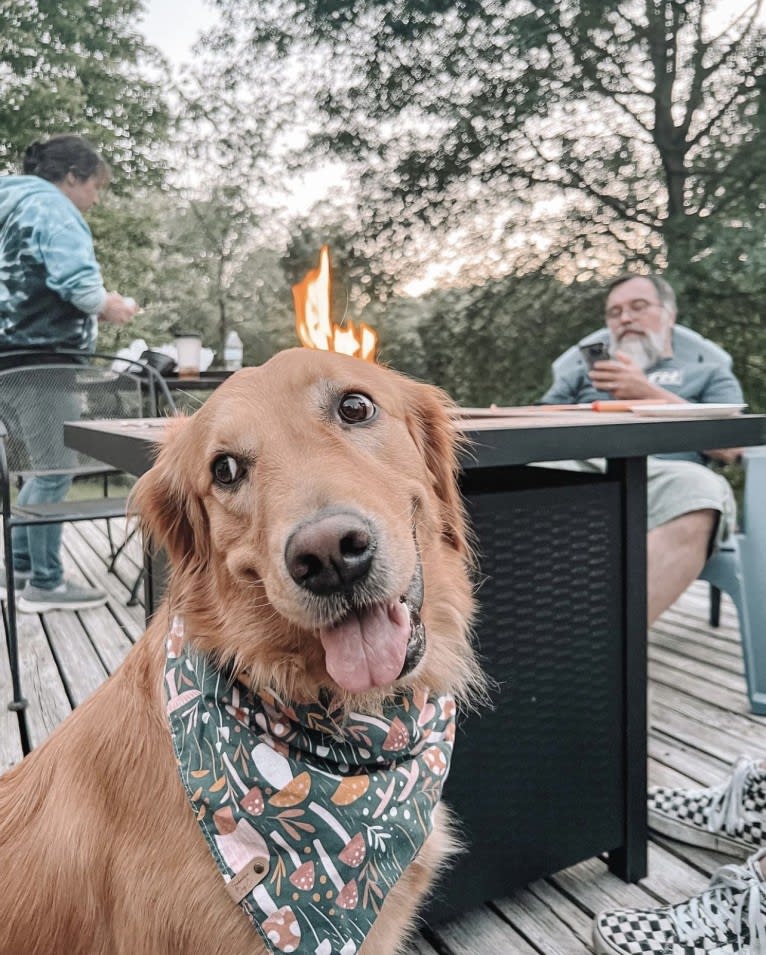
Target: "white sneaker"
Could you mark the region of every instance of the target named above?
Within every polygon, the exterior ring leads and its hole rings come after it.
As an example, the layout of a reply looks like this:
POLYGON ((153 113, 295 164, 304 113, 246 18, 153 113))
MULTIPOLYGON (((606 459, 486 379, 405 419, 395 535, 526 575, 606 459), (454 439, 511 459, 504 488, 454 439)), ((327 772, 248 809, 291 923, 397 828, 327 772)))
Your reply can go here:
POLYGON ((686 843, 738 856, 743 859, 766 844, 766 771, 759 760, 743 756, 737 761, 730 776, 718 785, 705 789, 691 790, 650 787, 648 795, 649 829, 686 843))
POLYGON ((698 895, 677 905, 645 910, 618 910, 601 913, 595 920, 593 934, 595 950, 598 955, 764 955, 766 951, 766 887, 758 861, 762 853, 752 856, 744 865, 726 865, 715 872, 707 889, 698 895))
POLYGON ((25 613, 36 613, 53 610, 79 610, 95 608, 104 605, 107 600, 107 595, 99 589, 82 587, 71 582, 65 580, 55 588, 48 590, 29 585, 24 590, 17 603, 18 610, 25 613))

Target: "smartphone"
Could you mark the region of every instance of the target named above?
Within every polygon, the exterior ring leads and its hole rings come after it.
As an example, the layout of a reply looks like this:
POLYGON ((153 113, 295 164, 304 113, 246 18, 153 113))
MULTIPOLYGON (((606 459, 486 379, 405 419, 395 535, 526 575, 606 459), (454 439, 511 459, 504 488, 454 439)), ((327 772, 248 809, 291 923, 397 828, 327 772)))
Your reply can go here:
POLYGON ((592 369, 595 362, 607 360, 611 358, 607 344, 603 342, 597 342, 589 344, 580 345, 579 349, 589 371, 592 369))

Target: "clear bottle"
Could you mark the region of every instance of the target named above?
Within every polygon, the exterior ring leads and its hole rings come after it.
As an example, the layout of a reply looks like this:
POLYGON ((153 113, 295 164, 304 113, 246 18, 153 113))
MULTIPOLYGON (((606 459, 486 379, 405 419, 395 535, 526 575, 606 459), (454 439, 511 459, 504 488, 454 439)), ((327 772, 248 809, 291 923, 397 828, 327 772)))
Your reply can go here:
POLYGON ((240 369, 242 367, 243 353, 243 344, 239 336, 235 330, 231 330, 228 334, 225 341, 224 354, 224 366, 226 370, 233 371, 240 369))

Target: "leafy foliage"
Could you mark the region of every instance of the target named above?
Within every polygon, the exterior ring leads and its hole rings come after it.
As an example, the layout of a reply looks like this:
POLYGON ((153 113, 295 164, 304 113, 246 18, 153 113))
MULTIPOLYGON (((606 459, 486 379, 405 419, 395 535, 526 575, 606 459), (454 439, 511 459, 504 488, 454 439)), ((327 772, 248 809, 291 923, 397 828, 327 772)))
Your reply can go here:
POLYGON ((369 236, 386 232, 389 248, 399 247, 402 236, 428 235, 427 253, 434 255, 439 236, 458 234, 460 258, 471 260, 472 276, 497 274, 500 265, 535 268, 553 257, 571 272, 604 267, 617 258, 651 264, 667 255, 671 264, 696 254, 711 222, 727 222, 735 207, 762 201, 766 174, 763 115, 764 30, 758 19, 762 3, 754 2, 722 32, 716 27, 714 0, 580 0, 557 5, 546 0, 460 0, 294 0, 287 4, 251 4, 243 0, 219 0, 226 24, 217 39, 246 76, 266 62, 293 66, 298 53, 324 64, 310 86, 320 118, 315 124, 314 146, 342 154, 372 211, 365 228, 369 236), (487 232, 500 246, 495 260, 487 261, 487 232), (559 226, 565 209, 566 242, 559 226))
POLYGON ((168 135, 169 110, 162 91, 167 72, 157 53, 144 42, 133 26, 143 5, 139 0, 101 0, 97 4, 83 0, 0 0, 0 19, 4 25, 0 38, 0 95, 4 104, 0 117, 0 170, 16 170, 23 151, 32 140, 61 132, 76 132, 89 136, 117 172, 113 187, 118 194, 135 183, 160 182, 164 171, 159 151, 168 135))
MULTIPOLYGON (((552 360, 582 337, 603 325, 604 287, 598 280, 566 283, 543 271, 491 281, 471 288, 436 291, 419 299, 393 299, 385 309, 376 309, 366 319, 379 330, 383 343, 382 360, 407 373, 438 384, 465 406, 528 404, 537 400, 550 384, 552 360)), ((732 355, 735 369, 752 412, 766 412, 766 377, 764 373, 764 326, 746 310, 750 299, 705 281, 704 273, 699 285, 689 284, 679 295, 679 321, 722 344, 732 355)))
POLYGON ((89 217, 108 287, 133 295, 144 308, 128 328, 102 328, 102 348, 117 348, 138 335, 155 344, 168 340, 177 326, 197 330, 220 357, 227 330, 237 329, 251 364, 297 343, 290 286, 316 265, 320 245, 330 243, 334 267, 334 318, 361 319, 379 330, 382 361, 443 386, 465 404, 533 402, 547 386, 551 359, 601 322, 603 280, 623 268, 663 268, 679 294, 681 320, 730 348, 752 409, 766 409, 763 306, 766 290, 763 1, 742 2, 737 19, 715 0, 569 0, 266 0, 216 0, 221 22, 199 45, 178 89, 178 116, 170 117, 166 67, 133 29, 141 0, 0 1, 4 27, 0 42, 0 169, 12 169, 29 140, 69 128, 90 135, 115 168, 114 188, 89 217), (344 174, 323 204, 295 211, 303 174, 332 166, 344 174), (442 288, 416 299, 401 294, 407 282, 426 270, 442 288), (159 188, 170 170, 175 188, 159 188))
MULTIPOLYGON (((0 113, 0 172, 18 172, 24 151, 32 141, 65 131, 86 135, 112 167, 112 184, 102 203, 89 214, 95 245, 107 286, 144 301, 156 264, 154 237, 155 220, 151 204, 141 202, 145 188, 159 188, 166 174, 165 148, 170 135, 171 115, 166 97, 167 69, 156 51, 149 47, 133 27, 143 6, 140 0, 56 0, 0 0, 0 96, 4 105, 0 113)), ((135 334, 133 330, 102 327, 101 348, 117 348, 135 334)))
MULTIPOLYGON (((341 157, 347 171, 346 207, 359 210, 346 245, 369 264, 371 296, 363 320, 379 326, 385 360, 444 385, 462 401, 531 401, 543 390, 554 355, 601 322, 601 283, 623 268, 663 270, 679 292, 682 320, 730 348, 754 408, 763 401, 760 360, 766 335, 763 328, 766 158, 764 131, 764 35, 762 2, 740 3, 738 15, 714 0, 574 0, 562 5, 539 0, 301 0, 253 5, 241 0, 219 0, 223 27, 210 35, 208 46, 246 78, 262 70, 268 85, 276 75, 294 79, 296 108, 313 133, 289 161, 299 168, 329 154, 341 157), (426 266, 440 265, 444 288, 416 301, 390 297, 390 290, 426 266)), ((230 98, 249 105, 263 95, 227 71, 230 98)), ((343 253, 335 264, 353 284, 354 263, 343 253)), ((311 220, 318 235, 323 220, 311 220)))

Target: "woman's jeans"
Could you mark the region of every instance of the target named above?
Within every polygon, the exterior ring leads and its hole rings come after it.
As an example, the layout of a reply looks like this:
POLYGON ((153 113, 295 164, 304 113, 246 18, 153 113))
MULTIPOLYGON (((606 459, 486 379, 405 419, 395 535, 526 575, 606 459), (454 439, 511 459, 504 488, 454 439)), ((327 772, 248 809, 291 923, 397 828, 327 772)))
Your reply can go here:
MULTIPOLYGON (((81 399, 72 369, 55 368, 41 381, 19 386, 15 397, 18 425, 26 447, 31 470, 57 470, 64 473, 42 474, 26 479, 16 501, 20 506, 59 502, 65 498, 72 483, 72 474, 65 471, 77 467, 77 455, 63 443, 63 426, 65 421, 80 419, 81 413, 81 399)), ((59 523, 16 527, 12 531, 13 568, 15 572, 31 572, 30 584, 41 589, 52 589, 63 581, 63 568, 60 552, 63 525, 59 523)))
MULTIPOLYGON (((13 565, 16 572, 31 572, 30 584, 41 589, 53 589, 63 580, 63 569, 60 553, 63 524, 57 523, 12 528, 13 565)), ((33 477, 25 482, 18 496, 17 502, 20 506, 63 501, 66 496, 73 479, 68 474, 33 477)))

